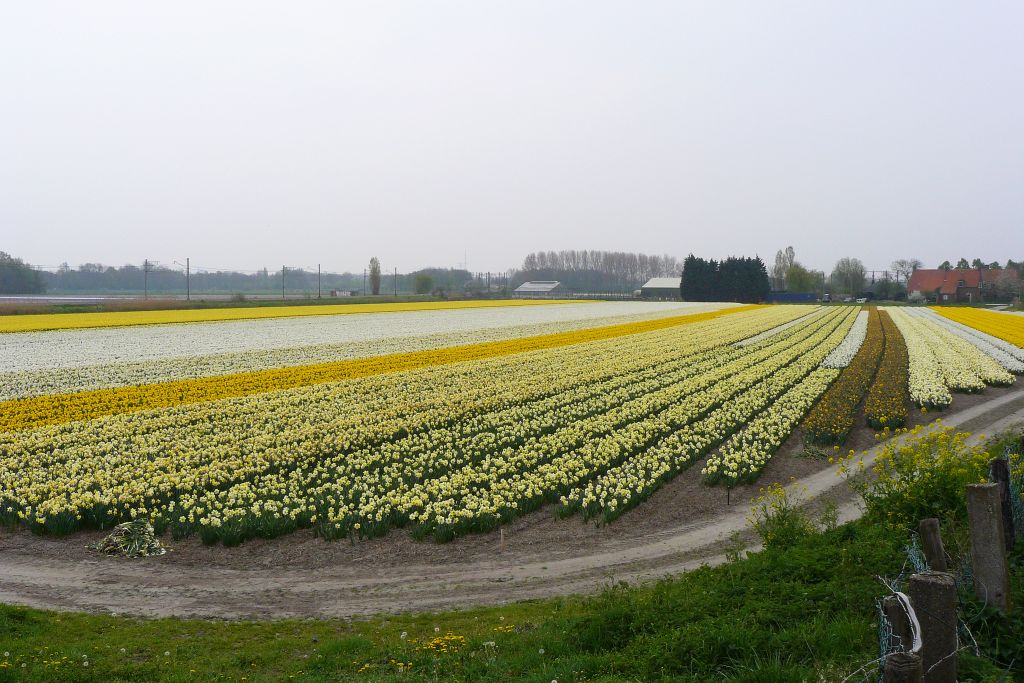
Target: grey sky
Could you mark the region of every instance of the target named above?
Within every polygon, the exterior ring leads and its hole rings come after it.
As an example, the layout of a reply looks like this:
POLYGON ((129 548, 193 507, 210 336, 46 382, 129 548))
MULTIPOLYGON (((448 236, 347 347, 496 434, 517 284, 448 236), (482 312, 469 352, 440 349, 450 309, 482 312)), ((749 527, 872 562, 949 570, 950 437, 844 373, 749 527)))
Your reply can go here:
POLYGON ((326 270, 361 270, 371 255, 403 271, 429 265, 458 265, 467 250, 471 270, 505 270, 534 249, 590 248, 713 256, 759 253, 770 261, 777 249, 792 244, 805 265, 828 268, 842 255, 858 256, 870 267, 885 267, 893 258, 917 256, 932 267, 945 258, 1024 258, 1024 4, 1017 2, 820 2, 406 2, 9 2, 0 9, 0 248, 38 264, 185 259, 204 266, 242 268, 323 265, 326 270))

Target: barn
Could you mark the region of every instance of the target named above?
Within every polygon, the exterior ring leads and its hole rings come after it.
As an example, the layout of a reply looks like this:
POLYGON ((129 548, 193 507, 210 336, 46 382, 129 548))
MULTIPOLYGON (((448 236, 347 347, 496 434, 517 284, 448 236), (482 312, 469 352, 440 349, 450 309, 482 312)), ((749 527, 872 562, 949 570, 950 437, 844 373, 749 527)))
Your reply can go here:
POLYGON ((656 277, 649 280, 642 286, 640 291, 642 297, 646 298, 679 300, 681 297, 681 277, 656 277))
POLYGON ((567 294, 567 289, 558 281, 527 281, 514 290, 513 295, 518 298, 557 298, 567 294))

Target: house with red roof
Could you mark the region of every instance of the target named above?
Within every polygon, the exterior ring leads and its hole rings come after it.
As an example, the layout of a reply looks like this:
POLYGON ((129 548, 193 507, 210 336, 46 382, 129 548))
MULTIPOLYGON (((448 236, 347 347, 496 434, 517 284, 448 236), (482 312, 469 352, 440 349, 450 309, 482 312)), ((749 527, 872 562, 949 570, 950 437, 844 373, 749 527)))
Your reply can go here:
MULTIPOLYGON (((916 291, 928 299, 939 303, 948 302, 957 302, 976 303, 994 299, 996 281, 1005 273, 1003 269, 973 269, 916 269, 910 277, 907 286, 908 295, 913 295, 916 291)), ((1012 278, 1017 279, 1017 272, 1009 269, 1012 278)))

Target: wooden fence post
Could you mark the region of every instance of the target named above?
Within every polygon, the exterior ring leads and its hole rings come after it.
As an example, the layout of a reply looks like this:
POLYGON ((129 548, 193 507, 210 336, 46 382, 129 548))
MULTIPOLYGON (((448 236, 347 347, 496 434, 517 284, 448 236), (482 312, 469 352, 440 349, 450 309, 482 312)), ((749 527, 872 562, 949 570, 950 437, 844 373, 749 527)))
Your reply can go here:
POLYGON ((941 572, 927 571, 910 576, 909 595, 920 625, 923 644, 921 655, 923 670, 923 680, 927 683, 955 683, 958 663, 957 656, 958 645, 957 626, 957 600, 955 582, 952 575, 941 572))
POLYGON ((1008 460, 1004 457, 992 460, 990 464, 990 470, 994 483, 999 486, 1005 546, 1008 550, 1013 548, 1015 544, 1015 528, 1013 518, 1010 485, 1010 473, 1008 460))
POLYGON ((939 522, 936 518, 928 518, 920 521, 919 526, 919 534, 921 539, 922 547, 929 570, 944 572, 948 570, 945 554, 940 531, 939 522))
POLYGON ((923 667, 921 658, 916 654, 901 652, 891 654, 887 657, 883 670, 883 683, 923 683, 923 667))
POLYGON ((893 594, 883 599, 882 604, 883 612, 892 629, 887 646, 887 652, 906 652, 912 648, 912 632, 909 617, 901 601, 893 594))
POLYGON ((1000 493, 998 484, 975 484, 967 486, 967 501, 969 524, 971 558, 976 597, 1008 614, 1011 609, 1009 575, 1004 536, 1000 493))

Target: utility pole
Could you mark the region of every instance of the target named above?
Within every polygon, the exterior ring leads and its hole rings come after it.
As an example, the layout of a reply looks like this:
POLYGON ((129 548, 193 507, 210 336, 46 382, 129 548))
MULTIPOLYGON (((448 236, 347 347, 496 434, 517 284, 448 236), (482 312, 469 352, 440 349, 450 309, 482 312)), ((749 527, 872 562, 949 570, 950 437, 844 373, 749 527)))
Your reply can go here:
POLYGON ((318 294, 317 298, 320 299, 321 297, 321 266, 322 265, 318 264, 318 294))
POLYGON ((367 275, 366 270, 364 267, 363 280, 363 285, 361 294, 366 297, 366 277, 367 275))
POLYGON ((397 279, 398 275, 397 272, 397 268, 395 268, 394 275, 394 294, 396 298, 397 296, 397 284, 398 280, 397 279))
POLYGON ((186 297, 187 301, 190 301, 190 260, 187 256, 186 261, 186 297))
POLYGON ((148 275, 150 271, 150 265, 148 259, 144 259, 144 299, 148 300, 148 275))
POLYGON ((284 301, 285 297, 285 278, 286 266, 282 265, 282 298, 284 301))

